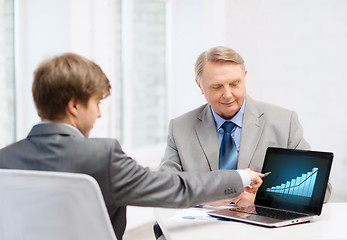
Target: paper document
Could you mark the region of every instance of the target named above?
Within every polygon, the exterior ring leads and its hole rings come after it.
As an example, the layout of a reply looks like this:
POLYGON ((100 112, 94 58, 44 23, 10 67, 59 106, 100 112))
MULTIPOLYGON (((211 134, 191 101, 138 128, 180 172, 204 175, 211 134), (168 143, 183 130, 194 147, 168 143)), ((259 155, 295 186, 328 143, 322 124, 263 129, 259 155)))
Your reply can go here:
MULTIPOLYGON (((207 213, 214 210, 237 207, 235 206, 237 205, 232 204, 228 205, 216 207, 214 206, 209 206, 205 205, 205 206, 194 207, 186 209, 181 209, 176 211, 176 214, 171 218, 174 220, 180 220, 184 219, 188 221, 202 221, 206 222, 211 221, 209 222, 222 221, 220 220, 225 221, 224 219, 222 219, 214 217, 209 216, 207 213)), ((226 220, 227 221, 229 221, 230 220, 226 220)))

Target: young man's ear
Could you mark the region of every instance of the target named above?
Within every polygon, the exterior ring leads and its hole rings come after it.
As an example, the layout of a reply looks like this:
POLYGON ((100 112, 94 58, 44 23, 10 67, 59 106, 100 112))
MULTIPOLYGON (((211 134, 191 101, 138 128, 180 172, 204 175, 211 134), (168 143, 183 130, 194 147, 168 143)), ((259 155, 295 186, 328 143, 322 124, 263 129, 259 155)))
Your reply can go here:
POLYGON ((68 102, 66 110, 67 110, 67 113, 75 117, 78 115, 79 104, 78 101, 75 100, 75 98, 73 98, 68 102))

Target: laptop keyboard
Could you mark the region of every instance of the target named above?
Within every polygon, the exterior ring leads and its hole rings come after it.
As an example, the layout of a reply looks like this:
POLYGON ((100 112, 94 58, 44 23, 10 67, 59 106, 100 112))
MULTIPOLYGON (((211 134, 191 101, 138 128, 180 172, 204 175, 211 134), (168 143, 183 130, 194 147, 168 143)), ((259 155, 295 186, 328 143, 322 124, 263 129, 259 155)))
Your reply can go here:
POLYGON ((228 210, 233 211, 247 213, 251 214, 264 216, 282 220, 293 219, 303 217, 308 215, 298 213, 281 210, 274 209, 265 207, 255 206, 244 206, 246 207, 242 207, 232 208, 228 210))

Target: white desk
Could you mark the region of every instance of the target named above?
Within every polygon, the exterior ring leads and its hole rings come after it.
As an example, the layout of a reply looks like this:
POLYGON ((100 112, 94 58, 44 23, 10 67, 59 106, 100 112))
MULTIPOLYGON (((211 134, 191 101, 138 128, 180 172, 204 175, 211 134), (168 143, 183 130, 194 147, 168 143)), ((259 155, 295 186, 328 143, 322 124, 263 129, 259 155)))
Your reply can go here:
POLYGON ((177 214, 180 209, 171 209, 155 208, 154 212, 158 222, 167 240, 180 240, 195 239, 204 240, 235 239, 255 239, 259 240, 264 239, 268 240, 275 239, 306 239, 336 239, 347 239, 347 202, 345 203, 330 203, 324 204, 321 216, 311 222, 278 228, 270 228, 243 223, 232 221, 225 222, 221 221, 213 221, 215 222, 190 220, 178 218, 177 214))

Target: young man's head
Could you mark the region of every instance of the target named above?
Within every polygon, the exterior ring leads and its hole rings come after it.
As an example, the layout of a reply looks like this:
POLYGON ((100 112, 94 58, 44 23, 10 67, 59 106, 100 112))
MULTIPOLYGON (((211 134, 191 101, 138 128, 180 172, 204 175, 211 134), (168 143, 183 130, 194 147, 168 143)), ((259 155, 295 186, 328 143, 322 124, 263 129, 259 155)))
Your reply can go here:
POLYGON ((46 121, 61 122, 68 123, 76 127, 87 137, 96 119, 101 116, 98 104, 103 99, 110 95, 110 91, 111 87, 108 79, 99 66, 92 61, 73 53, 67 53, 62 55, 51 58, 42 62, 34 72, 34 79, 32 89, 33 96, 37 111, 42 120, 46 121))

